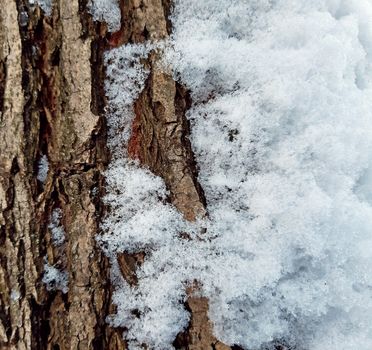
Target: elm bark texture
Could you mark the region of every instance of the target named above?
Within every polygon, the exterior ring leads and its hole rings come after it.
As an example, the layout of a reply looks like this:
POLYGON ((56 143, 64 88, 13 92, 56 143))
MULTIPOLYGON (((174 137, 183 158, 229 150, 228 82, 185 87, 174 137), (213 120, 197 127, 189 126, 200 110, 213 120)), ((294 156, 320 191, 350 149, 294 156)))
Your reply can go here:
MULTIPOLYGON (((171 33, 171 24, 168 17, 172 4, 167 0, 120 0, 122 19, 121 29, 115 33, 108 33, 106 24, 93 22, 87 10, 87 0, 54 0, 51 14, 46 15, 39 6, 28 0, 0 0, 0 349, 82 349, 127 349, 122 334, 123 330, 111 328, 106 322, 106 316, 115 311, 111 303, 112 287, 109 276, 109 262, 96 244, 95 237, 99 232, 100 221, 105 212, 101 199, 104 194, 104 178, 102 174, 111 158, 106 145, 106 134, 103 54, 106 50, 125 44, 166 38, 171 33), (68 292, 48 287, 43 281, 46 263, 68 274, 68 292), (60 209, 60 223, 65 235, 64 241, 56 245, 50 223, 54 209, 60 209), (45 180, 37 176, 41 158, 48 160, 48 170, 45 180)), ((203 191, 197 180, 197 168, 188 139, 189 129, 185 114, 191 103, 187 91, 169 75, 160 70, 156 63, 161 53, 153 53, 145 63, 151 72, 144 89, 135 104, 135 115, 128 153, 163 178, 170 191, 170 200, 189 221, 208 214, 203 191)), ((193 296, 191 289, 187 306, 192 314, 189 328, 175 339, 175 348, 195 350, 230 349, 215 339, 208 317, 208 300, 193 296)), ((135 270, 136 262, 144 257, 120 256, 119 261, 125 278, 132 283, 136 282, 135 270)))

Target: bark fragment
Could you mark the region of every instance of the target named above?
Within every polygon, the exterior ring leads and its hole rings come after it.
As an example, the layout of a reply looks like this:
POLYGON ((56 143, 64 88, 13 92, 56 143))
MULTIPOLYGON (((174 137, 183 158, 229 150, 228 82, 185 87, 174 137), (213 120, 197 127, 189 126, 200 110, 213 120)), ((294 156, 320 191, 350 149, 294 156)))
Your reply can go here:
POLYGON ((135 104, 135 113, 136 117, 134 123, 135 127, 130 144, 130 151, 135 158, 136 156, 156 174, 163 178, 171 194, 170 200, 187 219, 193 221, 198 217, 202 217, 206 214, 204 197, 201 187, 198 183, 196 167, 188 137, 189 132, 185 112, 190 105, 188 96, 185 90, 168 75, 160 71, 156 64, 156 56, 150 57, 151 71, 150 77, 144 90, 135 104))
POLYGON ((189 328, 185 334, 179 336, 178 340, 182 348, 190 350, 228 350, 231 348, 217 340, 213 335, 212 326, 208 318, 208 300, 207 298, 191 296, 188 300, 187 305, 191 313, 191 319, 189 328), (187 345, 182 345, 182 343, 187 345))

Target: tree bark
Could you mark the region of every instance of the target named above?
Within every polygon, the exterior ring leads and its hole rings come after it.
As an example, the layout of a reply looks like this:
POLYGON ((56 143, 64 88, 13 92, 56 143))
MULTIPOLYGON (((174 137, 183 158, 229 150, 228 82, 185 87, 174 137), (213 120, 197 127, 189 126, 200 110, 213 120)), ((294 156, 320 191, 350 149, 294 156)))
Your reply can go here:
MULTIPOLYGON (((39 7, 33 7, 25 0, 2 0, 0 8, 0 236, 0 349, 126 349, 121 330, 111 328, 105 321, 107 315, 114 311, 110 301, 112 290, 109 278, 109 262, 96 244, 95 237, 99 232, 99 224, 105 210, 101 202, 104 191, 104 179, 102 173, 111 159, 106 144, 106 136, 103 51, 125 44, 165 38, 172 32, 168 17, 171 5, 169 0, 121 0, 122 26, 118 33, 108 34, 106 24, 93 22, 87 11, 87 0, 56 1, 51 16, 45 16, 39 7), (46 260, 49 264, 69 272, 68 292, 47 289, 43 279, 46 260), (62 213, 61 222, 67 237, 62 245, 54 245, 49 222, 54 209, 60 209, 62 213), (44 183, 37 180, 38 166, 43 156, 48 156, 49 170, 44 183)), ((197 169, 188 138, 189 128, 184 112, 192 105, 187 91, 156 66, 157 55, 152 53, 146 63, 151 72, 144 89, 135 104, 135 118, 129 143, 129 154, 163 178, 171 194, 170 200, 188 220, 193 220, 199 215, 206 215, 207 209, 202 189, 197 180, 197 169)), ((187 305, 192 315, 189 329, 177 337, 174 344, 177 349, 205 350, 212 349, 230 349, 215 339, 207 316, 208 304, 207 299, 194 297, 191 290, 187 305)), ((133 256, 123 256, 118 258, 125 278, 133 284, 135 279, 133 256)))

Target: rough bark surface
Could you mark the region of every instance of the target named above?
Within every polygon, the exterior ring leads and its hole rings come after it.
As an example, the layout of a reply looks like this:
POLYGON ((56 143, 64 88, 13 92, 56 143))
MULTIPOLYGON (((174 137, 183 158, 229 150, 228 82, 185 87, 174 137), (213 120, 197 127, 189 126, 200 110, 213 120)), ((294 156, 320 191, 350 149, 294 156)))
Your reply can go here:
MULTIPOLYGON (((0 349, 126 349, 120 330, 110 328, 105 321, 106 316, 112 311, 108 261, 96 245, 95 238, 104 209, 100 201, 104 188, 102 172, 109 161, 103 110, 105 103, 103 87, 104 70, 102 57, 104 50, 127 43, 166 38, 172 29, 168 19, 171 3, 167 0, 121 0, 122 26, 118 33, 108 34, 105 24, 93 23, 86 9, 86 0, 56 1, 51 16, 46 17, 37 6, 31 7, 26 0, 2 0, 0 8, 0 287, 0 349), (42 281, 45 261, 69 273, 69 289, 67 293, 57 290, 48 290, 42 281), (62 209, 62 224, 66 233, 66 241, 60 246, 54 245, 48 225, 52 211, 57 208, 62 209), (38 164, 43 154, 49 158, 49 171, 44 184, 37 180, 38 164)), ((157 66, 158 54, 153 53, 145 63, 151 71, 144 90, 135 104, 135 116, 129 147, 130 156, 138 159, 164 180, 171 193, 170 200, 189 221, 206 214, 205 198, 197 180, 197 169, 188 139, 189 129, 185 113, 191 102, 186 90, 157 66)), ((193 296, 190 290, 188 304, 192 315, 189 329, 175 339, 175 346, 180 349, 204 350, 213 349, 230 349, 214 338, 208 316, 208 300, 193 296)), ((123 274, 129 283, 136 284, 135 264, 144 257, 122 255, 119 259, 123 274)))
POLYGON ((102 171, 109 160, 105 144, 105 124, 102 116, 103 96, 102 81, 103 77, 102 58, 105 29, 92 24, 85 10, 85 4, 76 0, 56 2, 51 17, 45 17, 38 7, 32 7, 23 0, 2 1, 0 8, 0 65, 1 69, 0 164, 1 173, 0 196, 1 209, 0 218, 0 349, 86 349, 101 348, 124 349, 121 337, 116 331, 108 328, 104 320, 110 306, 110 290, 108 286, 108 262, 96 246, 95 239, 102 210, 98 195, 102 190, 102 171), (42 281, 45 259, 50 263, 68 272, 70 280, 68 293, 64 294, 60 291, 48 291, 42 281), (64 244, 58 247, 53 244, 48 226, 51 213, 56 207, 62 210, 62 223, 67 236, 64 244), (44 184, 37 180, 38 163, 42 155, 47 155, 49 162, 48 176, 44 184))

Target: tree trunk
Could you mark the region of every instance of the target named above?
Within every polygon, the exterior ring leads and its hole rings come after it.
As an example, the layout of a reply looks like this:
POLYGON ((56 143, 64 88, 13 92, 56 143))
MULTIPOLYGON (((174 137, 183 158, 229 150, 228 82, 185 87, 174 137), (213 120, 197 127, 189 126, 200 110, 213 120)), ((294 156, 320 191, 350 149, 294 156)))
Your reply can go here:
MULTIPOLYGON (((118 33, 108 34, 106 24, 93 22, 87 11, 87 0, 56 1, 50 16, 46 16, 38 6, 31 6, 27 0, 2 0, 0 10, 0 226, 0 349, 126 349, 121 330, 109 327, 105 321, 107 315, 114 311, 110 301, 112 290, 109 278, 109 262, 96 244, 95 237, 99 232, 99 224, 105 210, 101 202, 104 191, 104 179, 102 174, 109 161, 106 137, 103 52, 113 47, 128 43, 136 43, 151 39, 165 38, 172 29, 168 19, 171 3, 166 0, 121 0, 122 26, 118 33), (45 285, 46 264, 68 272, 68 291, 45 285), (65 240, 59 244, 54 243, 52 218, 57 209, 62 213, 59 224, 65 232, 65 240)), ((153 53, 146 63, 151 73, 144 89, 134 106, 136 115, 129 144, 129 154, 146 165, 157 175, 162 177, 170 191, 172 203, 190 220, 206 212, 203 192, 197 181, 197 171, 188 139, 189 127, 184 114, 191 102, 186 90, 156 67, 157 56, 153 53)), ((207 316, 208 300, 189 296, 188 307, 192 314, 189 329, 174 340, 176 349, 228 349, 213 337, 207 316)), ((134 278, 133 257, 123 256, 119 260, 125 278, 129 281, 134 278)))
POLYGON ((1 71, 1 139, 0 143, 1 175, 0 199, 2 212, 0 218, 1 229, 0 306, 0 343, 2 349, 60 349, 123 348, 120 335, 105 324, 105 316, 109 311, 110 290, 107 286, 108 280, 108 262, 96 246, 95 241, 102 209, 97 192, 102 191, 102 172, 108 160, 108 154, 105 144, 105 124, 102 114, 104 101, 102 56, 105 30, 93 25, 82 4, 77 1, 62 1, 55 7, 51 16, 45 17, 39 8, 33 9, 23 0, 2 2, 0 27, 1 39, 0 53, 1 71), (49 264, 67 270, 70 277, 68 294, 64 294, 60 291, 48 291, 42 281, 46 258, 49 264), (52 244, 49 221, 52 211, 59 207, 63 213, 62 222, 67 238, 63 244, 57 247, 52 244), (47 156, 49 163, 49 172, 43 184, 37 180, 38 165, 42 156, 47 156))

